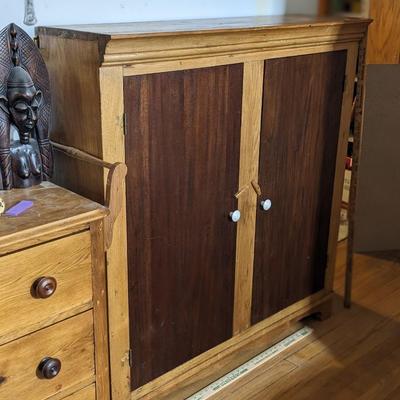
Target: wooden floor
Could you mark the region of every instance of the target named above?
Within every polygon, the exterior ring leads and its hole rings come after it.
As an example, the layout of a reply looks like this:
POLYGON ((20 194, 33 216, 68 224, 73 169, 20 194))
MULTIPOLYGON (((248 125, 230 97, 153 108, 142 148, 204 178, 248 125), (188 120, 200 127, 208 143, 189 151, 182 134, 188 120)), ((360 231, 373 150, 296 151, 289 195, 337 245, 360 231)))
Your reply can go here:
POLYGON ((273 360, 260 367, 212 397, 212 400, 222 399, 237 400, 313 400, 400 400, 400 262, 396 254, 356 255, 354 270, 353 296, 354 304, 351 310, 342 308, 343 298, 345 251, 345 242, 339 243, 335 284, 335 299, 334 314, 329 320, 307 322, 314 330, 313 334, 281 353, 273 360))

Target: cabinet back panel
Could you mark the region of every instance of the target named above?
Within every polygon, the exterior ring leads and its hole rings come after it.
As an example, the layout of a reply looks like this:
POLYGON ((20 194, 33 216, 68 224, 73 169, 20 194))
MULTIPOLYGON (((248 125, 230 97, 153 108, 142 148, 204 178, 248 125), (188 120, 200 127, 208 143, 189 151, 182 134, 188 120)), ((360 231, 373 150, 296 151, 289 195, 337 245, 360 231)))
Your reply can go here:
POLYGON ((234 195, 238 188, 243 64, 128 77, 124 81, 125 112, 127 116, 126 161, 128 166, 127 189, 127 214, 130 326, 131 347, 133 351, 132 388, 137 388, 199 354, 232 337, 236 227, 228 218, 229 214, 238 205, 234 195))
POLYGON ((331 205, 340 121, 343 86, 347 53, 346 50, 269 60, 265 62, 263 109, 260 148, 259 182, 262 192, 262 198, 272 199, 272 208, 267 211, 257 210, 252 313, 252 323, 256 323, 268 316, 322 289, 324 285, 331 205))

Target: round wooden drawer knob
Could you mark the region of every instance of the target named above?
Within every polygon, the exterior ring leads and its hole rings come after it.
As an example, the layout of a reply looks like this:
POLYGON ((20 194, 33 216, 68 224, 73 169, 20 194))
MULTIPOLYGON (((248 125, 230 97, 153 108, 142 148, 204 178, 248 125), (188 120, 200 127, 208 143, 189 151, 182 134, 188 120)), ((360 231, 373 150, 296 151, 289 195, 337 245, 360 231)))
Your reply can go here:
POLYGON ((40 377, 49 380, 55 378, 59 373, 61 369, 61 361, 58 359, 49 357, 45 357, 40 363, 38 367, 38 372, 40 377))
POLYGON ((41 277, 34 282, 33 287, 33 292, 35 296, 35 297, 39 298, 44 299, 48 298, 52 296, 56 290, 57 286, 57 282, 55 278, 51 277, 41 277))

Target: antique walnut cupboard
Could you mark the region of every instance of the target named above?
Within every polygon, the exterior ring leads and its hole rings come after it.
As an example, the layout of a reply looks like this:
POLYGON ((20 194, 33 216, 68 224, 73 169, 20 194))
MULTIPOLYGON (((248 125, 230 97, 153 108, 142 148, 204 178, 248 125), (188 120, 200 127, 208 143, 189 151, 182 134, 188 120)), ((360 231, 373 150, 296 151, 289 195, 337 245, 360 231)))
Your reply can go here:
MULTIPOLYGON (((112 394, 114 399, 182 399, 260 351, 295 328, 298 320, 313 313, 329 314, 345 157, 358 55, 363 52, 368 20, 351 19, 337 20, 288 16, 284 17, 260 17, 38 28, 39 44, 48 66, 54 97, 55 118, 52 140, 77 147, 109 162, 124 161, 128 167, 123 211, 116 223, 113 245, 108 253, 108 292, 112 394)), ((77 161, 57 153, 56 181, 94 199, 102 200, 105 184, 103 175, 81 167, 77 161)))

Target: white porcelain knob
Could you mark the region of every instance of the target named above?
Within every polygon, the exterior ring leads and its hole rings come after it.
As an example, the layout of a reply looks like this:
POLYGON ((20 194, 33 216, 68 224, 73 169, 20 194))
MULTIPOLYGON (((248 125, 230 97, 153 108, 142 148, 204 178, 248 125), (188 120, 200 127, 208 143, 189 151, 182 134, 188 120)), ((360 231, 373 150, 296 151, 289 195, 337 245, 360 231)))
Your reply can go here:
POLYGON ((236 223, 237 222, 240 220, 241 214, 239 210, 236 210, 232 212, 231 211, 229 215, 231 220, 236 223))
POLYGON ((266 200, 261 201, 260 206, 261 204, 261 208, 265 211, 267 211, 272 207, 272 203, 270 199, 266 199, 266 200))

